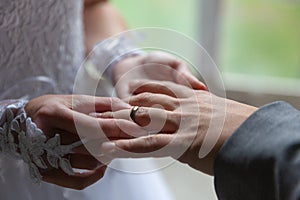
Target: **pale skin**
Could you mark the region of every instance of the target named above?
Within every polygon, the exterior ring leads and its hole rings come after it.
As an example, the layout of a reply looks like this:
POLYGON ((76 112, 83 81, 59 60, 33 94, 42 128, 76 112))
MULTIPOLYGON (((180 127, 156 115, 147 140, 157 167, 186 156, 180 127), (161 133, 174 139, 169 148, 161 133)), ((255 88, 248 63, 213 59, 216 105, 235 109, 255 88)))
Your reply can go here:
MULTIPOLYGON (((127 99, 131 105, 141 106, 135 116, 136 123, 143 127, 149 124, 150 119, 154 122, 165 121, 161 129, 157 130, 158 123, 154 123, 146 128, 147 131, 156 130, 157 134, 131 139, 122 139, 104 143, 101 150, 117 157, 142 157, 146 155, 155 157, 170 156, 198 170, 208 174, 213 175, 213 171, 214 161, 217 153, 224 143, 231 135, 257 108, 234 101, 218 97, 206 91, 200 90, 194 90, 185 86, 176 84, 171 82, 147 81, 142 80, 131 83, 131 88, 135 91, 133 96, 127 99), (211 120, 222 121, 224 118, 224 126, 221 127, 218 140, 213 145, 213 147, 209 154, 203 158, 199 158, 199 151, 207 134, 211 120), (154 108, 153 105, 161 105, 161 108, 154 108), (123 150, 128 151, 125 154, 123 150), (162 149, 161 152, 156 150, 162 149), (178 155, 181 150, 182 154, 178 155), (129 152, 139 153, 133 154, 129 152)), ((99 118, 117 118, 130 120, 129 114, 131 109, 125 109, 120 111, 103 113, 98 115, 99 118)), ((209 134, 216 134, 213 131, 209 134)))
MULTIPOLYGON (((122 131, 117 124, 121 124, 122 128, 124 126, 141 133, 144 132, 138 126, 131 122, 124 120, 105 120, 94 118, 89 114, 93 112, 100 112, 123 109, 129 108, 130 106, 118 99, 114 98, 95 97, 82 95, 47 95, 38 97, 29 101, 25 107, 27 115, 31 117, 38 127, 43 130, 44 134, 49 138, 56 134, 60 134, 62 144, 70 144, 76 141, 80 140, 79 136, 89 139, 96 140, 102 140, 104 137, 103 132, 109 135, 109 133, 117 133, 121 137, 128 138, 127 134, 122 131), (86 131, 78 133, 78 127, 86 131)), ((66 157, 70 158, 72 167, 86 170, 85 172, 68 175, 59 169, 53 169, 42 174, 43 176, 43 180, 58 185, 75 189, 82 189, 99 180, 104 174, 106 167, 87 152, 84 147, 80 147, 72 151, 74 152, 66 157)), ((112 134, 112 138, 116 137, 112 134)))
POLYGON ((206 90, 206 86, 196 78, 192 74, 187 64, 181 60, 172 55, 162 52, 150 52, 152 53, 127 58, 119 62, 113 69, 113 80, 115 84, 115 88, 119 97, 122 98, 130 97, 132 94, 129 87, 130 81, 137 79, 159 80, 164 81, 169 81, 188 86, 194 89, 199 90, 206 90))
MULTIPOLYGON (((38 127, 42 129, 47 136, 50 137, 57 133, 61 134, 63 144, 69 144, 79 139, 74 120, 74 116, 76 116, 76 121, 83 127, 87 129, 88 137, 97 137, 99 128, 94 125, 102 127, 106 134, 112 133, 117 134, 117 137, 132 138, 122 131, 116 124, 116 120, 110 120, 96 119, 90 114, 91 108, 96 108, 96 112, 103 112, 112 110, 111 103, 113 100, 118 109, 129 109, 129 105, 116 99, 104 98, 97 98, 86 96, 52 95, 48 95, 39 97, 28 102, 25 109, 29 117, 31 117, 38 127), (78 99, 79 104, 72 105, 72 98, 78 99)), ((86 55, 96 43, 106 38, 126 30, 126 26, 124 21, 116 9, 105 0, 84 0, 83 20, 85 39, 86 55)), ((88 186, 99 180, 104 174, 106 167, 102 165, 83 148, 79 148, 70 156, 72 167, 89 170, 83 173, 77 173, 71 177, 59 170, 54 169, 42 174, 44 181, 66 187, 76 189, 83 189, 88 186)), ((162 64, 179 71, 186 77, 190 85, 195 89, 205 89, 205 86, 194 78, 188 69, 187 65, 175 58, 166 54, 151 54, 149 55, 137 56, 126 58, 117 64, 113 70, 113 79, 115 83, 121 82, 125 88, 117 88, 117 92, 120 97, 127 97, 131 95, 128 84, 131 79, 124 78, 120 81, 121 76, 139 65, 149 63, 162 64)), ((155 80, 156 74, 151 73, 140 70, 139 72, 129 73, 131 77, 147 77, 155 80)), ((138 134, 143 134, 143 130, 132 122, 124 120, 120 123, 129 129, 135 130, 138 134)), ((181 83, 177 77, 173 76, 168 76, 168 81, 173 81, 181 83)), ((164 71, 169 74, 169 69, 164 71)), ((116 135, 112 135, 113 139, 116 135)))

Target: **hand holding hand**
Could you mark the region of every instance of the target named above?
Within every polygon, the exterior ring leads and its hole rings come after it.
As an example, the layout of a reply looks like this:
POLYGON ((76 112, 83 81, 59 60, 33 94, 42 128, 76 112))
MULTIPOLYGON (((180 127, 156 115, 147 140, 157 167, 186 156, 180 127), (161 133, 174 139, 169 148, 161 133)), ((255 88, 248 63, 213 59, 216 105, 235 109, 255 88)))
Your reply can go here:
POLYGON ((145 79, 154 80, 169 81, 188 86, 194 89, 201 90, 207 90, 204 84, 194 77, 189 68, 184 62, 169 54, 162 52, 151 52, 153 53, 126 58, 122 60, 114 66, 113 71, 113 79, 116 84, 116 88, 119 98, 125 98, 131 96, 129 89, 129 85, 130 81, 138 79, 145 79))
MULTIPOLYGON (((129 136, 122 130, 118 127, 123 126, 131 130, 135 130, 140 132, 140 128, 135 124, 131 122, 119 119, 98 119, 90 115, 91 112, 101 112, 131 108, 129 105, 115 98, 108 98, 77 95, 45 95, 29 101, 25 108, 27 114, 45 134, 49 138, 53 137, 55 134, 59 134, 61 139, 61 144, 67 145, 80 140, 79 134, 83 137, 90 139, 98 139, 101 141, 105 135, 101 133, 100 126, 109 138, 111 133, 117 134, 119 137, 128 138, 129 136)), ((73 175, 67 175, 60 169, 52 169, 42 173, 43 179, 47 182, 53 183, 62 186, 77 189, 82 189, 90 185, 100 179, 104 174, 106 167, 91 155, 90 156, 89 152, 82 146, 69 155, 68 154, 72 168, 85 169, 85 171, 81 173, 76 173, 73 175)))
MULTIPOLYGON (((137 88, 134 93, 137 95, 127 99, 132 106, 141 106, 135 114, 135 122, 151 133, 154 129, 158 134, 127 140, 116 140, 110 143, 105 143, 102 147, 108 152, 116 156, 124 157, 128 156, 132 157, 155 156, 170 156, 182 162, 189 164, 191 167, 209 174, 213 174, 213 166, 216 155, 220 148, 235 130, 238 127, 256 110, 256 108, 230 100, 218 97, 206 91, 200 90, 194 90, 187 87, 170 82, 148 81, 136 81, 130 85, 133 88, 137 88), (204 144, 207 147, 211 146, 212 150, 203 158, 199 157, 199 151, 204 144), (126 154, 121 150, 127 150, 126 154), (138 154, 127 153, 133 152, 138 154), (157 105, 161 105, 160 109, 157 105)), ((130 109, 113 112, 108 112, 101 114, 101 118, 119 118, 130 119, 129 115, 130 109)))

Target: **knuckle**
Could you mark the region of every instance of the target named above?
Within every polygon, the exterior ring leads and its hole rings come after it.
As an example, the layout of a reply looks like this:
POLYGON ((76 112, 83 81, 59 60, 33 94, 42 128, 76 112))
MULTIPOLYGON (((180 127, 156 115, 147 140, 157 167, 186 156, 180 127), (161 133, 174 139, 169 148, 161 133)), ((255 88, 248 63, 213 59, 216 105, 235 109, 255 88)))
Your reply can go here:
POLYGON ((138 119, 139 123, 139 124, 143 126, 148 124, 150 119, 148 110, 146 108, 142 107, 140 107, 138 111, 136 113, 136 117, 135 117, 137 121, 138 119))
POLYGON ((156 86, 158 91, 165 91, 163 90, 169 91, 170 89, 164 84, 168 84, 167 83, 165 80, 162 84, 157 84, 157 86, 156 86))
POLYGON ((151 148, 156 145, 158 141, 157 142, 157 137, 151 135, 151 136, 146 137, 144 141, 145 144, 145 148, 149 149, 153 149, 151 148))
POLYGON ((143 93, 142 93, 140 97, 142 101, 143 100, 146 101, 144 100, 149 100, 152 96, 154 94, 147 92, 143 93))
POLYGON ((115 97, 111 97, 111 103, 112 105, 120 103, 121 101, 119 98, 115 97))
POLYGON ((141 107, 137 110, 136 115, 137 115, 142 118, 148 117, 148 111, 145 107, 141 107))
POLYGON ((139 94, 133 98, 131 102, 139 103, 142 102, 144 103, 152 101, 151 100, 152 94, 148 92, 144 92, 144 93, 139 94))
POLYGON ((123 101, 116 97, 112 97, 110 100, 110 105, 109 105, 111 108, 111 110, 119 110, 120 107, 124 107, 123 106, 125 103, 123 101))
POLYGON ((132 151, 133 150, 134 151, 136 147, 136 143, 134 141, 130 140, 129 140, 125 142, 121 142, 120 145, 121 143, 121 148, 126 151, 132 151))
POLYGON ((39 109, 36 114, 36 117, 39 118, 47 118, 53 116, 55 113, 54 109, 55 105, 53 106, 44 106, 39 109))
POLYGON ((175 99, 175 98, 170 101, 170 106, 171 110, 174 110, 178 108, 179 106, 180 108, 180 103, 179 99, 175 99))
POLYGON ((177 112, 172 112, 172 113, 169 117, 169 122, 168 122, 173 129, 178 130, 180 126, 181 116, 181 114, 177 112))
POLYGON ((178 107, 182 104, 181 103, 180 99, 175 99, 174 101, 174 105, 177 107, 178 107))

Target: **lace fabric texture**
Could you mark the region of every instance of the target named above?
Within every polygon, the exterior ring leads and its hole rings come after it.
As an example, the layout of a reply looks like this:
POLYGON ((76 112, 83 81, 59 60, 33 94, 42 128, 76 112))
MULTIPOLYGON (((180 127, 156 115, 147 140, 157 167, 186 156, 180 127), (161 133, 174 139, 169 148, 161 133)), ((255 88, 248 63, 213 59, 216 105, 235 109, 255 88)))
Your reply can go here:
POLYGON ((31 178, 35 183, 40 183, 42 179, 40 172, 40 170, 47 170, 51 167, 56 169, 61 168, 66 174, 73 175, 74 172, 70 163, 69 160, 63 157, 71 152, 73 148, 80 146, 83 142, 79 141, 69 145, 61 145, 60 141, 60 137, 58 134, 53 137, 48 139, 42 131, 31 120, 31 118, 27 117, 24 107, 27 101, 25 100, 12 100, 6 101, 6 105, 0 109, 1 116, 0 123, 0 152, 12 156, 19 158, 19 157, 28 165, 31 178), (42 158, 46 154, 46 159, 42 158), (46 160, 49 165, 46 164, 46 160))
MULTIPOLYGON (((9 0, 11 1, 0 0, 0 7, 0 73, 1 82, 0 89, 0 99, 22 98, 26 97, 31 98, 49 93, 71 93, 72 89, 72 82, 77 69, 82 61, 83 53, 82 27, 80 14, 82 7, 82 1, 71 2, 68 0, 9 0)), ((1 114, 1 147, 2 152, 12 155, 19 155, 28 164, 31 176, 36 182, 40 182, 41 178, 38 168, 46 169, 47 167, 41 156, 44 152, 47 152, 47 160, 51 166, 56 168, 60 167, 69 174, 73 172, 68 160, 61 158, 67 153, 65 148, 63 151, 60 146, 59 136, 56 136, 46 142, 46 137, 27 116, 21 104, 26 102, 22 100, 18 102, 8 101, 2 102, 2 106, 10 102, 10 105, 2 107, 1 114), (14 139, 12 132, 17 133, 18 145, 14 144, 14 139), (17 150, 21 153, 17 154, 17 150)))
POLYGON ((1 125, 0 166, 0 173, 1 199, 50 199, 64 199, 63 194, 68 190, 42 183, 39 190, 29 178, 30 176, 37 182, 41 180, 37 168, 46 168, 44 160, 40 159, 41 152, 53 152, 48 155, 47 162, 54 167, 62 167, 67 173, 71 174, 72 170, 67 160, 61 158, 69 149, 54 148, 59 146, 59 137, 55 137, 47 144, 45 136, 41 132, 30 120, 22 108, 26 101, 22 100, 11 101, 6 99, 32 98, 49 93, 71 94, 72 90, 74 77, 84 57, 82 18, 82 1, 62 0, 0 0, 0 109, 1 125), (21 141, 18 145, 13 142, 11 131, 22 134, 14 135, 21 141), (11 155, 15 155, 15 158, 10 159, 11 155), (28 166, 24 165, 24 161, 28 166))
MULTIPOLYGON (((44 76, 51 80, 55 83, 55 87, 49 92, 62 93, 71 93, 72 89, 72 83, 77 70, 81 63, 84 56, 82 20, 81 16, 82 10, 82 0, 73 1, 67 0, 0 0, 0 76, 1 80, 0 89, 0 94, 2 94, 14 86, 29 78, 33 79, 38 76, 44 76)), ((38 90, 37 85, 40 87, 45 87, 45 85, 41 86, 33 81, 28 81, 26 85, 15 91, 10 92, 10 94, 23 94, 24 87, 29 91, 34 92, 38 90)), ((2 98, 18 98, 7 95, 2 98)))
POLYGON ((89 63, 93 63, 98 70, 100 75, 104 74, 112 80, 112 69, 118 62, 127 57, 146 54, 141 50, 137 47, 135 43, 142 39, 135 33, 131 32, 127 32, 107 39, 95 45, 91 53, 88 58, 89 63), (98 58, 101 57, 101 59, 98 58))
MULTIPOLYGON (((11 103, 5 99, 16 99, 24 97, 31 98, 48 93, 55 93, 68 94, 72 92, 73 83, 75 75, 83 60, 84 54, 82 16, 82 0, 0 0, 0 101, 0 107, 6 106, 11 103)), ((77 200, 95 200, 99 199, 114 200, 124 199, 139 200, 142 196, 144 200, 161 199, 167 200, 172 199, 159 173, 137 174, 130 174, 108 168, 104 177, 99 181, 86 189, 82 191, 77 191, 42 182, 39 187, 31 181, 28 169, 22 160, 8 157, 4 154, 0 154, 0 198, 4 200, 20 199, 25 200, 64 200, 68 199, 77 200)), ((143 161, 143 165, 153 165, 152 161, 143 161)), ((124 161, 116 160, 114 162, 122 166, 124 161)))

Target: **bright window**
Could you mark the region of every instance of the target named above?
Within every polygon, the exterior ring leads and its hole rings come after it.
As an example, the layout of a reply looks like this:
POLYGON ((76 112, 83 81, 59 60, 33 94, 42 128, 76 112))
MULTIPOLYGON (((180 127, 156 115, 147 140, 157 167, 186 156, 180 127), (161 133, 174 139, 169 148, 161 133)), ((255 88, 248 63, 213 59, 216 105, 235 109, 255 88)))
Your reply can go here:
POLYGON ((242 73, 252 75, 262 75, 295 78, 300 78, 300 1, 294 0, 276 0, 272 1, 268 0, 227 0, 225 1, 220 1, 222 5, 222 9, 220 15, 222 27, 219 35, 220 39, 219 52, 219 65, 225 72, 242 73))
POLYGON ((155 26, 153 27, 171 28, 192 37, 192 39, 208 41, 212 38, 205 38, 215 34, 215 41, 212 56, 216 55, 215 59, 222 71, 231 73, 253 75, 294 78, 300 78, 300 0, 211 0, 153 0, 149 1, 133 0, 129 1, 119 0, 112 0, 112 2, 120 11, 127 21, 130 28, 144 27, 155 26), (200 17, 203 10, 209 14, 215 12, 219 19, 218 23, 209 17, 204 18, 202 21, 200 17), (200 36, 204 29, 212 31, 201 38, 200 36), (203 7, 203 2, 213 7, 203 7), (215 29, 210 27, 217 25, 220 26, 215 29), (204 26, 200 23, 207 20, 204 26), (215 2, 215 4, 206 2, 215 2))
POLYGON ((132 0, 128 1, 120 0, 112 0, 111 2, 117 7, 126 20, 130 28, 145 27, 157 27, 168 28, 173 29, 182 33, 189 35, 190 37, 197 38, 199 37, 199 33, 198 29, 199 25, 199 17, 197 13, 199 6, 199 0, 153 0, 149 1, 139 0, 132 0))

